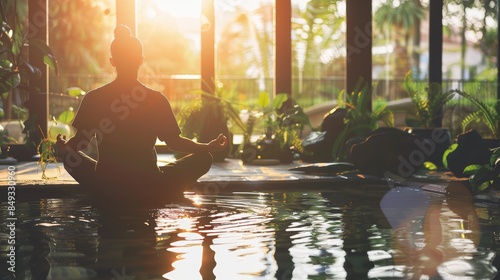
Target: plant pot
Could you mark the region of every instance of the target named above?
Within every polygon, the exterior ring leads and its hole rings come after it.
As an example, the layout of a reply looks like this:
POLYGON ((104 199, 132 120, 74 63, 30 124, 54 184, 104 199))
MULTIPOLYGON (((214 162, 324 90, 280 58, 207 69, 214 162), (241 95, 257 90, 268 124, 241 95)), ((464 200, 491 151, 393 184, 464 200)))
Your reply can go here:
POLYGON ((263 138, 258 140, 255 144, 246 144, 239 152, 239 158, 245 163, 254 163, 255 160, 276 160, 280 163, 287 164, 292 163, 294 159, 294 149, 290 148, 281 148, 277 142, 273 139, 269 138, 263 138))
POLYGON ((293 148, 288 148, 290 149, 283 148, 281 151, 279 159, 281 163, 286 164, 290 164, 293 162, 294 158, 294 152, 295 152, 293 148))
POLYGON ((496 138, 483 138, 483 142, 486 146, 487 148, 492 149, 499 147, 500 147, 500 139, 496 138))
POLYGON ((36 147, 32 146, 29 146, 25 144, 15 144, 13 145, 9 145, 10 149, 9 150, 9 156, 13 157, 19 161, 37 161, 38 159, 38 154, 36 150, 36 147))
POLYGON ((422 140, 416 140, 416 145, 419 149, 413 152, 415 157, 424 158, 425 161, 429 161, 433 163, 438 167, 443 167, 443 160, 442 158, 445 151, 452 143, 452 137, 449 128, 432 128, 408 127, 403 130, 406 132, 421 137, 422 140))
POLYGON ((0 149, 1 153, 0 155, 0 159, 6 159, 9 155, 10 146, 6 145, 7 146, 1 146, 0 149))

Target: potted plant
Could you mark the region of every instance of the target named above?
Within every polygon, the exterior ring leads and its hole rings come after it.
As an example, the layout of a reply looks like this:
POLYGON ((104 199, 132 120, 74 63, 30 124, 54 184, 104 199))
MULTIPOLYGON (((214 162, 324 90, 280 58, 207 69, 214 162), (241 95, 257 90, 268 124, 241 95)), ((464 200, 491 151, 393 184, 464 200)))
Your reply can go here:
MULTIPOLYGON (((455 92, 469 101, 478 108, 478 110, 467 115, 462 121, 461 125, 463 132, 465 132, 475 125, 481 124, 485 129, 483 140, 489 148, 500 147, 500 100, 496 100, 490 103, 481 100, 470 93, 474 90, 472 89, 460 90, 456 90, 455 92)), ((473 87, 477 86, 473 84, 467 87, 473 87)))
POLYGON ((190 105, 182 109, 179 115, 179 123, 183 136, 191 139, 195 138, 200 142, 208 142, 215 138, 221 133, 230 139, 230 143, 225 150, 213 153, 214 161, 223 161, 230 154, 232 147, 232 133, 230 132, 229 125, 233 126, 243 131, 245 127, 240 118, 238 110, 233 107, 233 103, 229 99, 231 95, 235 93, 234 89, 227 90, 221 82, 216 83, 216 91, 212 94, 198 90, 191 92, 200 96, 190 103, 190 105))
POLYGON ((346 148, 346 142, 351 138, 363 135, 377 129, 379 122, 383 122, 386 126, 393 127, 394 125, 394 114, 387 108, 387 104, 383 102, 379 102, 373 103, 373 108, 368 108, 371 95, 371 90, 366 86, 362 88, 358 85, 353 92, 347 94, 345 90, 340 92, 337 98, 337 107, 332 110, 333 111, 343 109, 342 119, 343 127, 333 143, 331 151, 331 158, 334 160, 346 160, 348 156, 348 152, 346 148))
POLYGON ((61 112, 57 118, 53 117, 49 124, 48 134, 46 136, 41 130, 40 132, 43 137, 37 146, 37 152, 39 157, 38 162, 42 172, 42 179, 54 179, 58 177, 61 173, 59 166, 57 166, 58 161, 57 152, 56 139, 58 134, 66 135, 67 136, 72 137, 70 125, 74 118, 75 114, 72 107, 68 108, 70 109, 61 112), (52 164, 56 164, 56 168, 55 170, 56 174, 46 174, 47 166, 52 164))
POLYGON ((442 109, 445 104, 454 97, 455 90, 443 91, 440 84, 432 84, 428 85, 424 83, 418 83, 413 80, 412 73, 410 70, 406 75, 404 80, 403 87, 409 96, 415 107, 415 119, 408 118, 407 123, 411 126, 404 129, 409 133, 419 135, 423 137, 425 141, 422 145, 422 151, 426 157, 426 160, 431 162, 436 166, 442 166, 442 157, 445 150, 451 145, 452 141, 451 133, 448 128, 440 127, 436 127, 435 122, 442 117, 442 109))
POLYGON ((473 194, 485 191, 491 187, 496 187, 500 186, 500 147, 489 149, 477 131, 470 130, 466 132, 458 135, 456 143, 452 144, 445 152, 443 156, 443 164, 457 177, 462 178, 467 177, 473 194))
POLYGON ((244 163, 261 164, 270 163, 291 163, 294 158, 294 153, 299 153, 303 152, 302 146, 301 133, 302 129, 306 126, 311 126, 309 119, 301 107, 297 104, 295 100, 285 93, 279 93, 271 100, 267 92, 262 92, 259 96, 258 103, 259 111, 251 113, 246 123, 246 127, 244 135, 244 140, 240 149, 240 157, 244 163), (257 121, 263 118, 263 134, 255 143, 251 143, 250 139, 257 121))

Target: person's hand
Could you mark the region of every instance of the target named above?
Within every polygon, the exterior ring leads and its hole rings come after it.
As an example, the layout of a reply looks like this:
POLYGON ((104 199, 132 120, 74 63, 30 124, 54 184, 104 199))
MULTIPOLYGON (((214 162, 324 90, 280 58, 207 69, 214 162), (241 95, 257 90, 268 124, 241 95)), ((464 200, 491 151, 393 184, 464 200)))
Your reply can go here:
POLYGON ((63 151, 65 149, 65 145, 67 141, 66 136, 67 135, 58 134, 56 138, 56 147, 57 147, 59 151, 63 151))
POLYGON ((228 144, 228 140, 226 136, 221 133, 217 138, 213 140, 208 144, 210 148, 210 151, 219 151, 224 149, 228 144))

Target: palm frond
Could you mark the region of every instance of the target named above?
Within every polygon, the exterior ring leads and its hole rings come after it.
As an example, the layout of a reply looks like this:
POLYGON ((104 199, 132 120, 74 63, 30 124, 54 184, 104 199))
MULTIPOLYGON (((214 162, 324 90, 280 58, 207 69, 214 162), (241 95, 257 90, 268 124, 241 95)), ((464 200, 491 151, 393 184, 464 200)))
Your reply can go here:
MULTIPOLYGON (((494 136, 498 136, 498 127, 499 115, 497 109, 497 105, 493 106, 488 106, 477 97, 466 92, 458 90, 453 91, 462 96, 478 107, 479 111, 472 113, 465 118, 464 121, 468 119, 469 117, 478 119, 482 120, 494 136)), ((472 123, 469 120, 467 124, 472 123)))
POLYGON ((461 124, 463 132, 464 131, 466 131, 469 126, 473 123, 475 123, 479 122, 482 116, 482 114, 479 110, 468 115, 463 119, 461 124))
POLYGON ((452 99, 454 95, 454 91, 449 91, 443 92, 441 84, 437 83, 426 85, 428 84, 422 82, 418 83, 413 80, 411 70, 406 75, 403 84, 403 88, 407 93, 416 109, 416 114, 418 121, 422 126, 427 127, 433 126, 433 119, 439 116, 442 109, 445 104, 452 99))
MULTIPOLYGON (((373 118, 376 122, 380 121, 384 122, 387 126, 392 127, 394 126, 394 115, 392 111, 387 108, 387 104, 382 104, 373 109, 373 118)), ((373 124, 376 125, 376 124, 377 123, 373 124)))

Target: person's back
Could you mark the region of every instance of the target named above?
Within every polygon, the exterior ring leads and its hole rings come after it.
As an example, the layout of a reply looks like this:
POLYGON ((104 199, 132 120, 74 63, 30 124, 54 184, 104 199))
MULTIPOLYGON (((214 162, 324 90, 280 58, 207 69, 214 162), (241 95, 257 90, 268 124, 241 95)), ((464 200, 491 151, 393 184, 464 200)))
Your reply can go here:
POLYGON ((106 175, 119 173, 125 176, 137 176, 137 174, 152 174, 158 171, 156 153, 154 147, 157 138, 160 137, 161 130, 171 126, 175 134, 177 125, 173 116, 161 118, 170 109, 165 97, 159 92, 148 88, 140 83, 135 83, 131 85, 123 85, 113 82, 88 93, 83 102, 73 125, 90 134, 95 133, 98 145, 99 157, 96 171, 100 174, 106 175))

